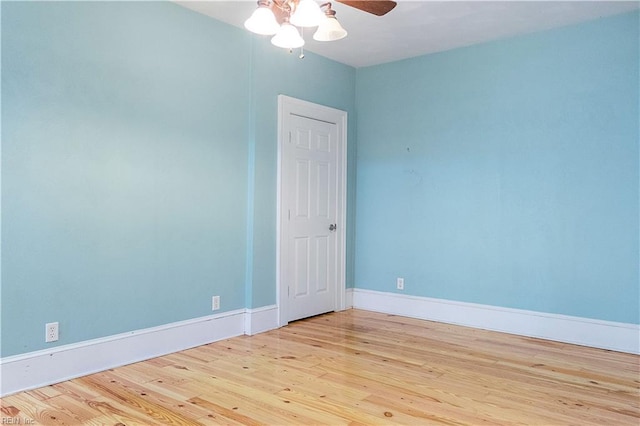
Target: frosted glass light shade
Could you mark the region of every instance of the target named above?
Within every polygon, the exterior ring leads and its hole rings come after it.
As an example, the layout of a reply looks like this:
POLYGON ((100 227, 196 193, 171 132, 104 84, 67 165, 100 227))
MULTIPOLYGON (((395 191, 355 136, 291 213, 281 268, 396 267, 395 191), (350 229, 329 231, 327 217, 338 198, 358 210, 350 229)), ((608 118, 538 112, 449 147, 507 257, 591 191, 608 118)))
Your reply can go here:
POLYGON ((324 18, 324 14, 321 10, 319 5, 313 0, 300 0, 294 12, 291 16, 290 21, 293 25, 300 27, 311 27, 318 26, 324 18))
POLYGON ((277 33, 280 27, 272 11, 267 7, 263 7, 261 6, 256 9, 249 18, 245 21, 244 25, 246 29, 254 33, 262 35, 273 35, 277 33))
POLYGON ((292 25, 288 22, 284 22, 280 27, 279 31, 276 34, 271 40, 272 44, 279 47, 291 49, 301 47, 305 44, 304 39, 300 35, 297 29, 292 25))
POLYGON ((319 41, 333 41, 341 39, 347 36, 347 32, 340 24, 334 16, 326 16, 322 21, 318 27, 317 31, 313 34, 313 39, 319 41))

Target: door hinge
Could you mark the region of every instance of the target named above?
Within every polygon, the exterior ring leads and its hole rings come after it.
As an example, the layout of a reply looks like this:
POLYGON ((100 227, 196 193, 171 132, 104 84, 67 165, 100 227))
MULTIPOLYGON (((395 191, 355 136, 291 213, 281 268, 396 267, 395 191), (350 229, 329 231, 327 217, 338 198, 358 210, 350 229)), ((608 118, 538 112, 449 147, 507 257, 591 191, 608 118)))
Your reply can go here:
POLYGON ((290 288, 288 285, 287 290, 287 295, 289 298, 290 294, 290 288))
POLYGON ((292 141, 292 133, 293 132, 289 131, 289 143, 293 142, 292 141))
POLYGON ((289 208, 288 213, 288 219, 290 222, 291 216, 291 211, 289 208))

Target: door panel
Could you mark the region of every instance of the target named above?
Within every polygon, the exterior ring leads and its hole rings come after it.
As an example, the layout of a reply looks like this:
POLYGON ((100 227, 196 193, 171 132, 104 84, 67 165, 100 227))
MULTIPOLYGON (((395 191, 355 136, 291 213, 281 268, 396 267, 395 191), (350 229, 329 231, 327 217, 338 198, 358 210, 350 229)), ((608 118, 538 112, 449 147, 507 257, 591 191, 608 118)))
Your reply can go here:
POLYGON ((316 238, 316 245, 315 250, 316 258, 315 265, 317 265, 315 281, 317 292, 324 292, 329 291, 330 258, 331 254, 329 238, 323 237, 316 238))
MULTIPOLYGON (((295 190, 287 210, 291 210, 289 222, 289 250, 293 255, 289 257, 289 263, 285 265, 288 273, 283 275, 292 277, 289 287, 289 321, 334 310, 337 275, 337 240, 335 232, 329 231, 329 226, 337 221, 337 197, 336 154, 337 128, 336 124, 299 116, 292 115, 288 120, 290 140, 284 156, 285 162, 282 167, 293 167, 293 172, 285 175, 292 176, 292 185, 295 190)), ((287 194, 283 194, 284 199, 288 199, 287 194)))
POLYGON ((296 193, 294 213, 295 211, 294 217, 300 219, 309 219, 310 195, 311 184, 310 175, 310 162, 307 160, 302 160, 296 159, 296 172, 295 177, 296 193))
POLYGON ((332 192, 330 189, 331 178, 330 180, 331 166, 329 163, 321 162, 317 162, 316 167, 317 176, 316 179, 317 185, 316 194, 317 198, 316 203, 316 216, 319 217, 329 218, 330 213, 329 211, 331 202, 330 199, 332 192))
POLYGON ((294 287, 295 291, 294 294, 294 298, 308 296, 310 291, 309 256, 309 238, 305 237, 294 238, 293 242, 294 248, 293 253, 294 287))
POLYGON ((285 325, 290 321, 330 311, 344 309, 346 294, 345 282, 346 158, 347 112, 280 95, 278 101, 278 226, 277 241, 278 325, 285 325))

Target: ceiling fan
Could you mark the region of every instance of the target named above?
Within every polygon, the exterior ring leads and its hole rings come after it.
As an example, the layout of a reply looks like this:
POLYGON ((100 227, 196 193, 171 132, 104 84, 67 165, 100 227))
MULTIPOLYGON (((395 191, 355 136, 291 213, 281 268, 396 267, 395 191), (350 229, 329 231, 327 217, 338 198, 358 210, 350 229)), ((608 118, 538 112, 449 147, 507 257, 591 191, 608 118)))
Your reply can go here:
POLYGON ((373 14, 377 16, 382 16, 390 12, 395 7, 397 3, 394 1, 386 0, 377 1, 379 0, 363 0, 359 1, 343 0, 336 0, 337 2, 342 3, 357 9, 373 14))
MULTIPOLYGON (((313 0, 257 0, 258 7, 244 23, 245 28, 254 33, 262 35, 273 35, 271 41, 274 45, 291 50, 302 46, 306 43, 296 27, 318 27, 313 36, 314 40, 321 41, 334 41, 346 37, 347 32, 336 19, 336 13, 332 8, 332 3, 328 2, 320 4, 313 0)), ((379 16, 383 16, 392 10, 396 5, 396 1, 386 0, 362 0, 358 1, 346 0, 334 0, 352 7, 379 16)), ((300 58, 305 57, 302 52, 300 58)))

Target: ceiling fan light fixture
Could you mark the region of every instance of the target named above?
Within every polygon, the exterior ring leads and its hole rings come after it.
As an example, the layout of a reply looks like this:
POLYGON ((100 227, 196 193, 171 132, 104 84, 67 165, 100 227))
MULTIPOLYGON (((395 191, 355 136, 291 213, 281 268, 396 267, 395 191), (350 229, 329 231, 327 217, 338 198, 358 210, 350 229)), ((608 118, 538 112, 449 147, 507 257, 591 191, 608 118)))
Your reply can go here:
MULTIPOLYGON (((305 27, 318 27, 313 36, 315 41, 333 41, 342 39, 348 34, 335 17, 336 13, 332 8, 332 2, 327 2, 320 4, 315 0, 257 0, 258 6, 244 24, 245 28, 254 33, 262 35, 272 35, 271 42, 275 46, 291 50, 305 46, 305 41, 300 32, 305 27)), ((371 11, 369 6, 380 3, 396 5, 394 1, 358 1, 336 0, 372 14, 379 9, 371 11)), ((303 51, 299 58, 305 57, 303 51)))
POLYGON ((327 15, 320 24, 317 29, 312 38, 317 41, 334 41, 339 40, 347 36, 347 31, 343 28, 335 17, 335 12, 331 15, 327 15))
POLYGON ((319 25, 324 18, 324 15, 319 5, 313 0, 300 0, 291 16, 290 21, 293 25, 300 27, 314 27, 319 25))
POLYGON ((305 42, 296 28, 292 25, 286 20, 271 40, 272 44, 278 47, 289 49, 299 48, 303 46, 305 42))
POLYGON ((271 5, 271 0, 260 0, 258 3, 258 7, 244 23, 245 28, 250 31, 260 35, 273 35, 277 33, 280 27, 270 7, 271 5))

